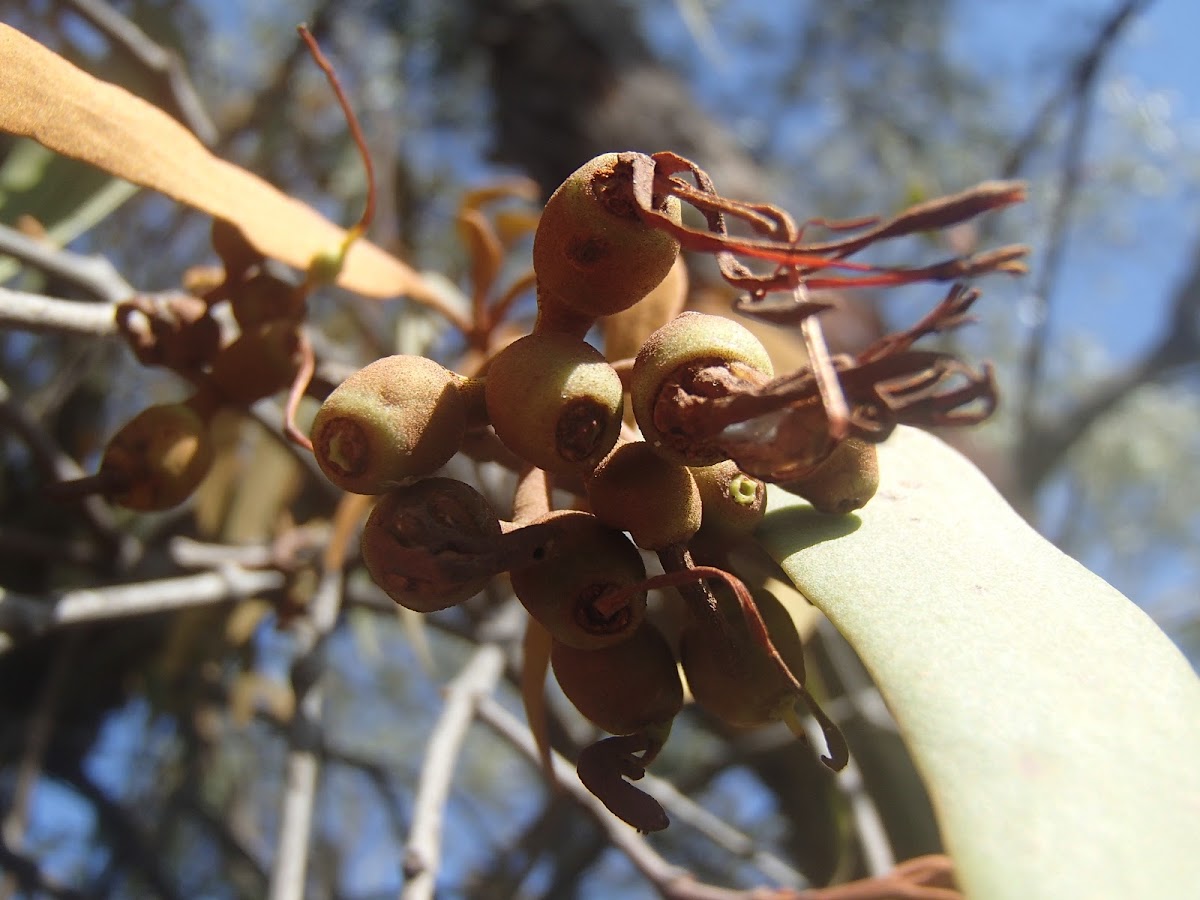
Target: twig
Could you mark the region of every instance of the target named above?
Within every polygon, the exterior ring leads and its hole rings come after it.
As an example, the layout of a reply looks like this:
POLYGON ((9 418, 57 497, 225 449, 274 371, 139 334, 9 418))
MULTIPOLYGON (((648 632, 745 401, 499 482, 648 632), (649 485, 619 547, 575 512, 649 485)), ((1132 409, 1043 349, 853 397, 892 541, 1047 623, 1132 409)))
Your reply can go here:
MULTIPOLYGON (((49 673, 40 687, 37 703, 26 737, 25 746, 17 772, 10 808, 0 827, 2 844, 13 849, 20 847, 24 840, 28 814, 33 792, 43 766, 44 756, 52 734, 62 693, 73 657, 79 634, 75 634, 62 643, 56 652, 49 673)), ((0 900, 8 900, 19 886, 17 875, 11 874, 0 882, 0 900)))
POLYGON ((59 248, 45 241, 33 239, 8 226, 0 225, 0 255, 12 256, 42 271, 72 283, 100 301, 115 304, 127 299, 135 293, 134 289, 105 257, 86 256, 59 248))
POLYGON ((89 302, 68 300, 12 290, 0 287, 0 328, 13 328, 27 331, 65 333, 101 338, 116 336, 115 306, 108 303, 100 304, 89 302))
POLYGON ((285 789, 277 854, 272 867, 269 894, 270 900, 300 900, 304 897, 308 851, 319 765, 318 755, 323 699, 321 680, 325 667, 325 638, 332 632, 341 607, 343 591, 343 574, 340 568, 326 567, 312 601, 308 619, 297 624, 297 653, 292 666, 292 680, 297 702, 296 714, 290 727, 285 789))
POLYGON ((85 895, 81 891, 61 885, 41 871, 36 861, 14 851, 0 836, 0 868, 6 869, 16 881, 19 886, 26 891, 26 896, 49 897, 59 900, 84 900, 85 895))
POLYGON ((213 604, 278 589, 284 585, 284 575, 275 571, 249 571, 227 565, 220 571, 105 587, 63 591, 40 597, 5 592, 0 588, 0 630, 21 637, 40 635, 59 627, 95 621, 156 613, 213 604))
POLYGON ((63 781, 90 803, 95 811, 98 821, 96 832, 112 849, 112 865, 127 861, 137 877, 139 872, 152 894, 164 900, 183 900, 170 879, 159 852, 148 840, 140 823, 85 772, 78 758, 73 758, 60 767, 48 767, 47 773, 63 781))
POLYGON ((62 0, 65 4, 99 31, 114 45, 121 49, 146 70, 161 79, 169 100, 168 111, 175 115, 207 146, 215 145, 218 135, 217 130, 208 115, 178 55, 164 48, 152 40, 134 23, 103 0, 62 0))
POLYGON ((440 863, 443 814, 459 752, 476 709, 494 689, 504 669, 505 653, 497 644, 487 644, 478 648, 460 672, 447 686, 443 711, 430 736, 414 802, 413 821, 405 849, 403 868, 406 880, 400 896, 405 900, 428 900, 434 896, 435 883, 440 863))
POLYGON ((273 398, 267 398, 256 403, 249 409, 248 415, 260 424, 274 440, 287 450, 307 471, 311 478, 330 499, 340 499, 344 493, 329 481, 321 470, 313 455, 305 451, 285 436, 286 422, 286 413, 283 404, 273 398))
MULTIPOLYGON (((566 793, 593 816, 613 845, 626 854, 638 870, 658 887, 686 877, 686 871, 667 862, 633 829, 618 819, 580 781, 573 766, 556 752, 551 755, 555 777, 566 793)), ((534 766, 541 766, 540 754, 532 735, 522 723, 492 698, 482 698, 478 703, 477 714, 482 721, 526 756, 534 766)))
POLYGON ((1095 85, 1106 56, 1123 30, 1148 0, 1124 0, 1105 21, 1088 51, 1077 61, 1070 75, 1070 93, 1074 106, 1069 129, 1062 151, 1060 187, 1057 200, 1051 212, 1049 235, 1037 282, 1031 295, 1035 305, 1034 318, 1020 368, 1022 375, 1019 405, 1022 441, 1029 441, 1036 429, 1036 400, 1041 383, 1050 330, 1050 311, 1068 241, 1067 232, 1083 172, 1083 158, 1091 123, 1095 85))
MULTIPOLYGON (((752 837, 732 826, 729 822, 705 808, 682 792, 666 779, 647 773, 639 782, 639 786, 661 803, 670 814, 673 824, 690 827, 730 855, 748 862, 772 881, 784 886, 799 888, 805 886, 807 881, 803 874, 777 855, 760 849, 752 837)), ((794 744, 794 737, 789 734, 789 744, 794 744)))
MULTIPOLYGON (((852 756, 845 767, 836 774, 836 782, 848 801, 852 818, 863 854, 865 867, 870 876, 877 878, 884 877, 895 868, 895 857, 878 809, 866 788, 862 774, 852 756)), ((824 734, 819 724, 811 717, 805 717, 804 726, 810 742, 816 747, 824 734)))
MULTIPOLYGON (((77 479, 86 475, 77 463, 59 448, 54 439, 23 405, 14 401, 7 385, 0 380, 0 429, 9 428, 17 432, 26 445, 45 476, 52 481, 63 481, 77 479)), ((82 498, 78 505, 84 520, 110 551, 116 571, 124 570, 140 557, 143 549, 140 541, 122 529, 108 505, 98 496, 82 498)))
POLYGON ((299 560, 307 560, 327 544, 331 531, 328 521, 319 520, 287 529, 272 541, 264 543, 234 544, 204 542, 183 535, 172 538, 169 545, 170 558, 180 567, 195 569, 216 569, 229 564, 251 569, 268 568, 291 569, 299 560))
POLYGON ((1138 359, 1121 372, 1095 385, 1071 410, 1040 422, 1025 436, 1020 463, 1021 474, 1028 491, 1035 490, 1077 442, 1086 435, 1094 423, 1106 415, 1134 391, 1145 384, 1164 381, 1200 360, 1200 326, 1196 317, 1200 308, 1200 243, 1191 249, 1192 266, 1173 293, 1171 318, 1165 323, 1160 339, 1138 359))

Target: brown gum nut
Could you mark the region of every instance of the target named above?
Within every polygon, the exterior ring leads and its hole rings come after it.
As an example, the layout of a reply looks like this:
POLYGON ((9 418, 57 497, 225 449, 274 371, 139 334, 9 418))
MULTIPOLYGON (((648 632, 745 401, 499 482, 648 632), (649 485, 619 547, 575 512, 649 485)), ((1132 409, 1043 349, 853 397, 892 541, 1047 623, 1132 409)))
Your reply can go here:
POLYGON ((817 511, 829 514, 846 514, 863 507, 875 494, 879 485, 879 470, 875 444, 851 437, 844 440, 835 447, 827 457, 805 476, 779 485, 782 489, 808 500, 817 511))
POLYGON ((350 376, 330 394, 318 411, 311 430, 315 458, 329 480, 345 491, 363 494, 379 494, 408 479, 432 473, 447 462, 460 448, 468 423, 468 405, 460 391, 461 378, 438 363, 420 356, 400 355, 379 359, 350 376))
POLYGON ((544 558, 531 565, 515 569, 510 574, 514 591, 529 613, 545 627, 557 641, 582 649, 594 649, 623 641, 638 627, 645 616, 646 593, 643 589, 617 610, 598 610, 595 604, 604 595, 639 583, 646 578, 644 562, 636 548, 624 534, 603 524, 589 513, 571 510, 552 511, 536 521, 557 523, 561 529, 550 545, 544 558))
POLYGON ((290 386, 301 364, 300 339, 296 323, 279 321, 265 324, 242 334, 230 344, 219 351, 211 367, 209 381, 212 387, 229 402, 236 405, 248 405, 279 392, 290 386))
POLYGON ((485 398, 488 415, 498 437, 509 449, 535 466, 560 475, 585 474, 593 470, 615 444, 619 436, 624 399, 620 378, 600 352, 579 338, 556 333, 536 333, 523 337, 499 351, 486 370, 485 398))
POLYGON ((282 320, 296 322, 303 318, 306 308, 305 292, 264 270, 260 270, 231 289, 230 307, 236 320, 243 331, 248 331, 274 321, 282 320))
POLYGON ((363 562, 375 583, 397 604, 421 613, 443 609, 458 604, 483 590, 491 577, 490 573, 463 580, 433 577, 432 561, 441 553, 454 552, 456 541, 464 545, 472 539, 499 537, 501 528, 498 518, 484 497, 468 485, 453 479, 435 477, 393 490, 382 497, 372 510, 364 527, 361 544, 363 562), (413 564, 414 559, 426 562, 424 567, 413 564))
POLYGON ((630 734, 671 721, 682 707, 683 696, 682 685, 673 653, 665 638, 650 622, 644 621, 627 639, 609 647, 592 650, 582 650, 554 641, 551 652, 551 661, 555 676, 564 693, 581 714, 604 731, 617 735, 630 734))
MULTIPOLYGON (((715 589, 719 607, 729 627, 723 630, 706 621, 696 622, 683 631, 680 642, 680 659, 690 691, 700 706, 733 727, 751 728, 777 721, 799 699, 795 688, 751 634, 740 607, 719 585, 715 589)), ((799 682, 804 683, 803 644, 788 612, 776 598, 767 592, 755 592, 754 600, 777 650, 799 682)))
POLYGON ((150 406, 123 426, 112 438, 106 447, 100 467, 101 474, 117 479, 121 486, 109 494, 109 499, 126 508, 142 512, 164 510, 180 504, 194 491, 211 467, 214 451, 206 419, 187 403, 150 406))
POLYGON ((644 442, 638 441, 620 445, 603 461, 586 483, 589 505, 598 519, 612 527, 629 532, 638 547, 652 551, 687 542, 699 529, 702 513, 701 498, 693 476, 687 467, 668 460, 657 454, 644 442))
POLYGON ((769 378, 774 372, 770 358, 760 341, 745 327, 727 318, 696 312, 684 312, 653 333, 645 342, 635 361, 630 378, 630 395, 635 417, 647 443, 663 457, 685 465, 702 466, 714 464, 726 457, 717 449, 697 445, 682 434, 663 434, 654 423, 654 410, 664 385, 690 366, 731 364, 743 366, 769 378))
POLYGON ((763 519, 766 508, 766 490, 763 482, 743 472, 733 460, 726 460, 711 466, 691 468, 700 494, 703 512, 701 526, 706 531, 730 534, 746 534, 752 532, 763 519))
MULTIPOLYGON (((679 244, 673 237, 641 220, 632 196, 632 171, 628 154, 606 153, 591 160, 566 179, 547 201, 534 237, 533 264, 540 285, 550 297, 579 313, 594 317, 612 314, 634 305, 664 279, 678 255, 679 244)), ((682 212, 678 199, 670 195, 659 208, 678 223, 682 212)))

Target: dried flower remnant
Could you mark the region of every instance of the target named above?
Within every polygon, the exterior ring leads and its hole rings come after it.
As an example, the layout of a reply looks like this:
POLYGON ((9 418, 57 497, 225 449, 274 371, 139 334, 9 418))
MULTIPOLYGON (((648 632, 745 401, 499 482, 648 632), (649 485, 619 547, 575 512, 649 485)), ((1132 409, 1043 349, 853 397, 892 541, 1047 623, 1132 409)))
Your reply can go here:
POLYGON ((879 241, 947 227, 1025 199, 1021 182, 986 182, 968 190, 914 206, 891 218, 840 223, 814 220, 799 228, 787 213, 767 204, 751 204, 720 197, 704 171, 675 154, 632 155, 633 191, 643 218, 674 235, 686 249, 714 253, 726 281, 747 293, 734 306, 739 313, 775 324, 799 326, 810 358, 808 367, 768 379, 723 371, 691 372, 691 383, 674 382, 672 395, 660 394, 653 413, 653 426, 696 443, 718 448, 750 474, 775 483, 809 475, 847 436, 878 443, 898 425, 955 426, 975 424, 990 415, 997 402, 995 379, 988 365, 976 370, 949 353, 913 349, 914 342, 927 335, 951 330, 969 321, 966 313, 979 294, 959 280, 991 272, 1024 273, 1025 245, 1012 245, 919 267, 882 267, 851 261, 847 257, 879 241), (912 328, 887 336, 856 356, 832 356, 826 347, 818 319, 829 304, 809 300, 808 289, 895 286, 928 281, 956 281, 943 301, 912 328), (650 198, 670 191, 705 214, 708 231, 679 224, 659 214, 650 198), (823 227, 838 234, 828 241, 803 243, 800 238, 807 227, 823 227), (750 227, 756 237, 730 235, 725 217, 735 217, 750 227), (739 257, 775 263, 769 273, 754 273, 739 257), (690 173, 694 186, 678 175, 690 173))

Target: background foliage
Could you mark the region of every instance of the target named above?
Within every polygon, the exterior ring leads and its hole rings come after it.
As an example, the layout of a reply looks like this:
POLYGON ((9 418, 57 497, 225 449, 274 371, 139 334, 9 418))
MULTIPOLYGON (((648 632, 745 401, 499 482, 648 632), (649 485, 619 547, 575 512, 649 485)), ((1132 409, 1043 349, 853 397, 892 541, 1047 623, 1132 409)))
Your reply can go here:
MULTIPOLYGON (((216 150, 345 223, 362 203, 362 170, 327 86, 294 37, 303 17, 330 54, 365 123, 382 184, 374 240, 461 286, 468 264, 453 218, 464 189, 523 172, 547 193, 583 160, 608 149, 675 150, 701 162, 728 196, 770 199, 798 214, 842 217, 889 208, 999 175, 1030 179, 1033 202, 985 226, 1036 246, 1033 275, 1022 283, 987 282, 979 326, 960 338, 999 365, 1007 400, 997 420, 957 442, 1044 534, 1144 606, 1190 656, 1200 660, 1197 452, 1200 272, 1195 211, 1197 132, 1184 99, 1137 77, 1147 45, 1182 17, 1176 3, 1026 3, 1014 20, 961 0, 788 4, 665 0, 633 5, 566 0, 315 3, 139 2, 120 4, 114 30, 101 3, 0 2, 0 19, 177 115, 216 150), (178 87, 183 74, 199 96, 194 109, 178 87)), ((3 649, 0 665, 0 801, 5 819, 0 895, 24 889, 103 896, 262 896, 280 833, 278 801, 287 757, 290 664, 304 638, 277 626, 314 596, 310 558, 331 512, 330 494, 254 421, 228 420, 219 468, 191 507, 155 518, 73 513, 43 500, 45 459, 64 453, 89 470, 112 430, 151 400, 179 397, 179 385, 142 367, 117 343, 13 331, 1 334, 0 586, 31 596, 96 584, 122 585, 248 560, 301 523, 301 565, 286 589, 233 605, 55 630, 3 649)), ((806 751, 774 732, 730 736, 700 715, 684 716, 661 764, 661 775, 750 839, 717 844, 692 828, 672 827, 654 846, 702 879, 729 885, 822 883, 940 848, 927 800, 878 695, 846 645, 822 626, 812 655, 862 770, 858 786, 827 780, 806 751), (863 825, 863 797, 877 810, 885 841, 873 843, 863 825)), ((439 616, 419 635, 405 628, 362 580, 350 581, 346 610, 330 641, 308 896, 374 897, 396 893, 426 737, 443 706, 440 688, 475 652, 483 608, 439 616)), ((652 891, 598 828, 564 797, 548 795, 531 767, 502 740, 478 726, 466 743, 450 797, 440 886, 447 895, 635 896, 652 891)), ((74 253, 101 254, 140 291, 176 287, 186 267, 212 261, 207 219, 6 137, 0 144, 0 235, 29 215, 74 253)), ((313 304, 323 359, 354 366, 398 349, 452 353, 419 311, 330 293, 313 304)), ((852 296, 833 330, 847 348, 910 320, 928 297, 899 295, 882 304, 852 296)), ((65 297, 88 296, 77 280, 31 265, 4 240, 0 274, 10 286, 65 297)), ((563 716, 560 746, 582 740, 579 723, 563 716)), ((528 264, 518 248, 513 275, 528 264)))

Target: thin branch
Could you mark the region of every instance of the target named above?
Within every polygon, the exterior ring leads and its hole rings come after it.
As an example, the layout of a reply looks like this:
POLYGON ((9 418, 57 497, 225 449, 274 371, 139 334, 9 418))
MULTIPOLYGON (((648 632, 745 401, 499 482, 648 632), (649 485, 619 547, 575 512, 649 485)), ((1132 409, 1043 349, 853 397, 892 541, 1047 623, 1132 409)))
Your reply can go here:
MULTIPOLYGON (((75 460, 61 450, 49 432, 31 415, 24 405, 14 400, 7 385, 0 380, 0 430, 11 429, 20 436, 47 480, 62 481, 77 479, 86 475, 75 460)), ((121 571, 132 565, 142 555, 143 549, 140 541, 121 527, 108 504, 98 497, 89 495, 77 503, 83 520, 109 549, 115 570, 121 571)))
POLYGON ((318 748, 320 744, 323 695, 321 681, 325 668, 325 639, 333 630, 342 604, 343 574, 341 568, 327 567, 323 573, 312 601, 308 618, 297 624, 297 653, 292 665, 292 679, 298 707, 289 732, 290 747, 286 767, 286 782, 277 852, 272 869, 269 893, 270 900, 302 900, 305 894, 306 871, 316 789, 319 772, 318 748))
MULTIPOLYGON (((577 803, 589 812, 601 827, 612 844, 626 855, 638 870, 666 896, 671 896, 669 886, 689 877, 684 869, 671 864, 654 851, 642 836, 611 813, 580 781, 573 766, 558 753, 552 753, 552 760, 555 777, 560 787, 577 803)), ((525 755, 536 768, 541 765, 540 754, 532 735, 526 726, 493 699, 483 697, 478 703, 477 714, 484 723, 525 755)), ((740 896, 737 892, 724 891, 716 897, 726 900, 740 896)))
POLYGON ((48 768, 48 774, 63 781, 90 803, 96 813, 100 825, 95 831, 113 848, 114 864, 119 860, 127 861, 145 881, 150 890, 162 900, 183 900, 172 883, 160 855, 147 838, 141 826, 125 808, 111 797, 105 790, 88 776, 77 758, 60 767, 48 768))
POLYGON ((405 900, 432 900, 441 858, 441 837, 444 811, 458 756, 476 709, 495 688, 504 670, 505 653, 497 644, 487 644, 478 648, 460 672, 447 686, 443 710, 430 736, 418 785, 411 828, 405 850, 403 867, 406 880, 400 896, 405 900))
MULTIPOLYGON (((854 826, 857 832, 864 859, 865 867, 870 876, 878 878, 884 877, 895 868, 895 857, 878 809, 865 785, 862 774, 852 756, 846 766, 835 776, 837 785, 847 799, 854 826)), ((818 746, 822 736, 821 726, 811 717, 804 717, 804 727, 812 746, 818 746)))
MULTIPOLYGON (((6 847, 17 848, 23 844, 33 792, 43 767, 45 753, 53 731, 63 690, 69 673, 78 637, 77 633, 61 644, 56 651, 49 673, 40 687, 38 699, 28 731, 18 770, 10 808, 0 827, 0 839, 6 847)), ((12 874, 0 882, 0 900, 8 900, 19 886, 16 875, 12 874)))
MULTIPOLYGON (((784 886, 799 888, 806 885, 807 880, 801 872, 775 854, 762 849, 753 837, 733 827, 730 823, 693 800, 665 779, 648 773, 639 782, 639 786, 662 804, 668 811, 674 824, 690 827, 727 853, 752 865, 772 881, 784 886)), ((794 745, 794 737, 789 734, 789 743, 794 745)), ((816 747, 821 743, 810 736, 816 747)), ((855 764, 851 762, 845 771, 855 764)))
POLYGON ((12 290, 0 287, 0 327, 35 332, 65 333, 100 338, 115 337, 117 333, 114 305, 107 303, 99 304, 91 302, 68 300, 12 290))
POLYGON ((1001 178, 1016 178, 1052 124, 1059 108, 1067 105, 1079 94, 1081 84, 1098 67, 1130 17, 1142 13, 1152 0, 1135 0, 1122 4, 1108 17, 1087 49, 1066 72, 1063 81, 1053 93, 1049 95, 1030 121, 1025 131, 1010 150, 1001 169, 1001 178))
POLYGON ((275 571, 249 571, 227 565, 220 571, 105 587, 77 589, 53 593, 41 597, 6 592, 0 589, 0 630, 21 638, 41 635, 56 628, 88 622, 157 613, 224 602, 278 589, 284 585, 284 575, 275 571))
POLYGON ((305 451, 285 436, 286 416, 284 405, 274 398, 267 398, 257 402, 249 408, 248 415, 264 428, 271 437, 291 454, 307 471, 310 477, 330 499, 340 499, 343 495, 341 489, 332 484, 321 470, 312 453, 305 451))
POLYGON ((31 238, 8 226, 0 225, 0 255, 11 256, 41 271, 67 281, 99 300, 113 304, 126 300, 135 293, 134 289, 105 257, 87 256, 59 248, 48 242, 31 238))
POLYGON ((63 4, 83 18, 99 31, 113 44, 147 71, 160 80, 168 101, 167 109, 189 128, 203 144, 210 147, 215 144, 218 134, 178 55, 157 44, 134 23, 103 0, 62 0, 63 4))
POLYGON ((26 896, 49 897, 59 900, 83 900, 85 894, 79 890, 62 885, 43 873, 34 859, 16 852, 0 836, 0 868, 6 870, 16 881, 19 887, 26 891, 26 896))
POLYGON ((1174 292, 1171 317, 1165 324, 1163 333, 1153 347, 1123 371, 1096 385, 1067 412, 1048 420, 1034 422, 1026 433, 1021 450, 1020 471, 1026 490, 1032 493, 1094 424, 1140 387, 1151 382, 1161 382, 1200 360, 1200 243, 1192 249, 1192 267, 1174 292))
POLYGON ((1070 90, 1074 107, 1067 137, 1062 149, 1060 186, 1057 200, 1051 212, 1050 229, 1038 278, 1031 296, 1035 305, 1034 320, 1020 367, 1022 382, 1018 409, 1021 421, 1021 433, 1027 441, 1035 429, 1036 401, 1042 381, 1050 331, 1050 312, 1068 242, 1068 231, 1083 173, 1083 161, 1094 109, 1094 94, 1099 73, 1108 54, 1124 29, 1149 0, 1124 0, 1104 22, 1090 48, 1071 69, 1070 90))

